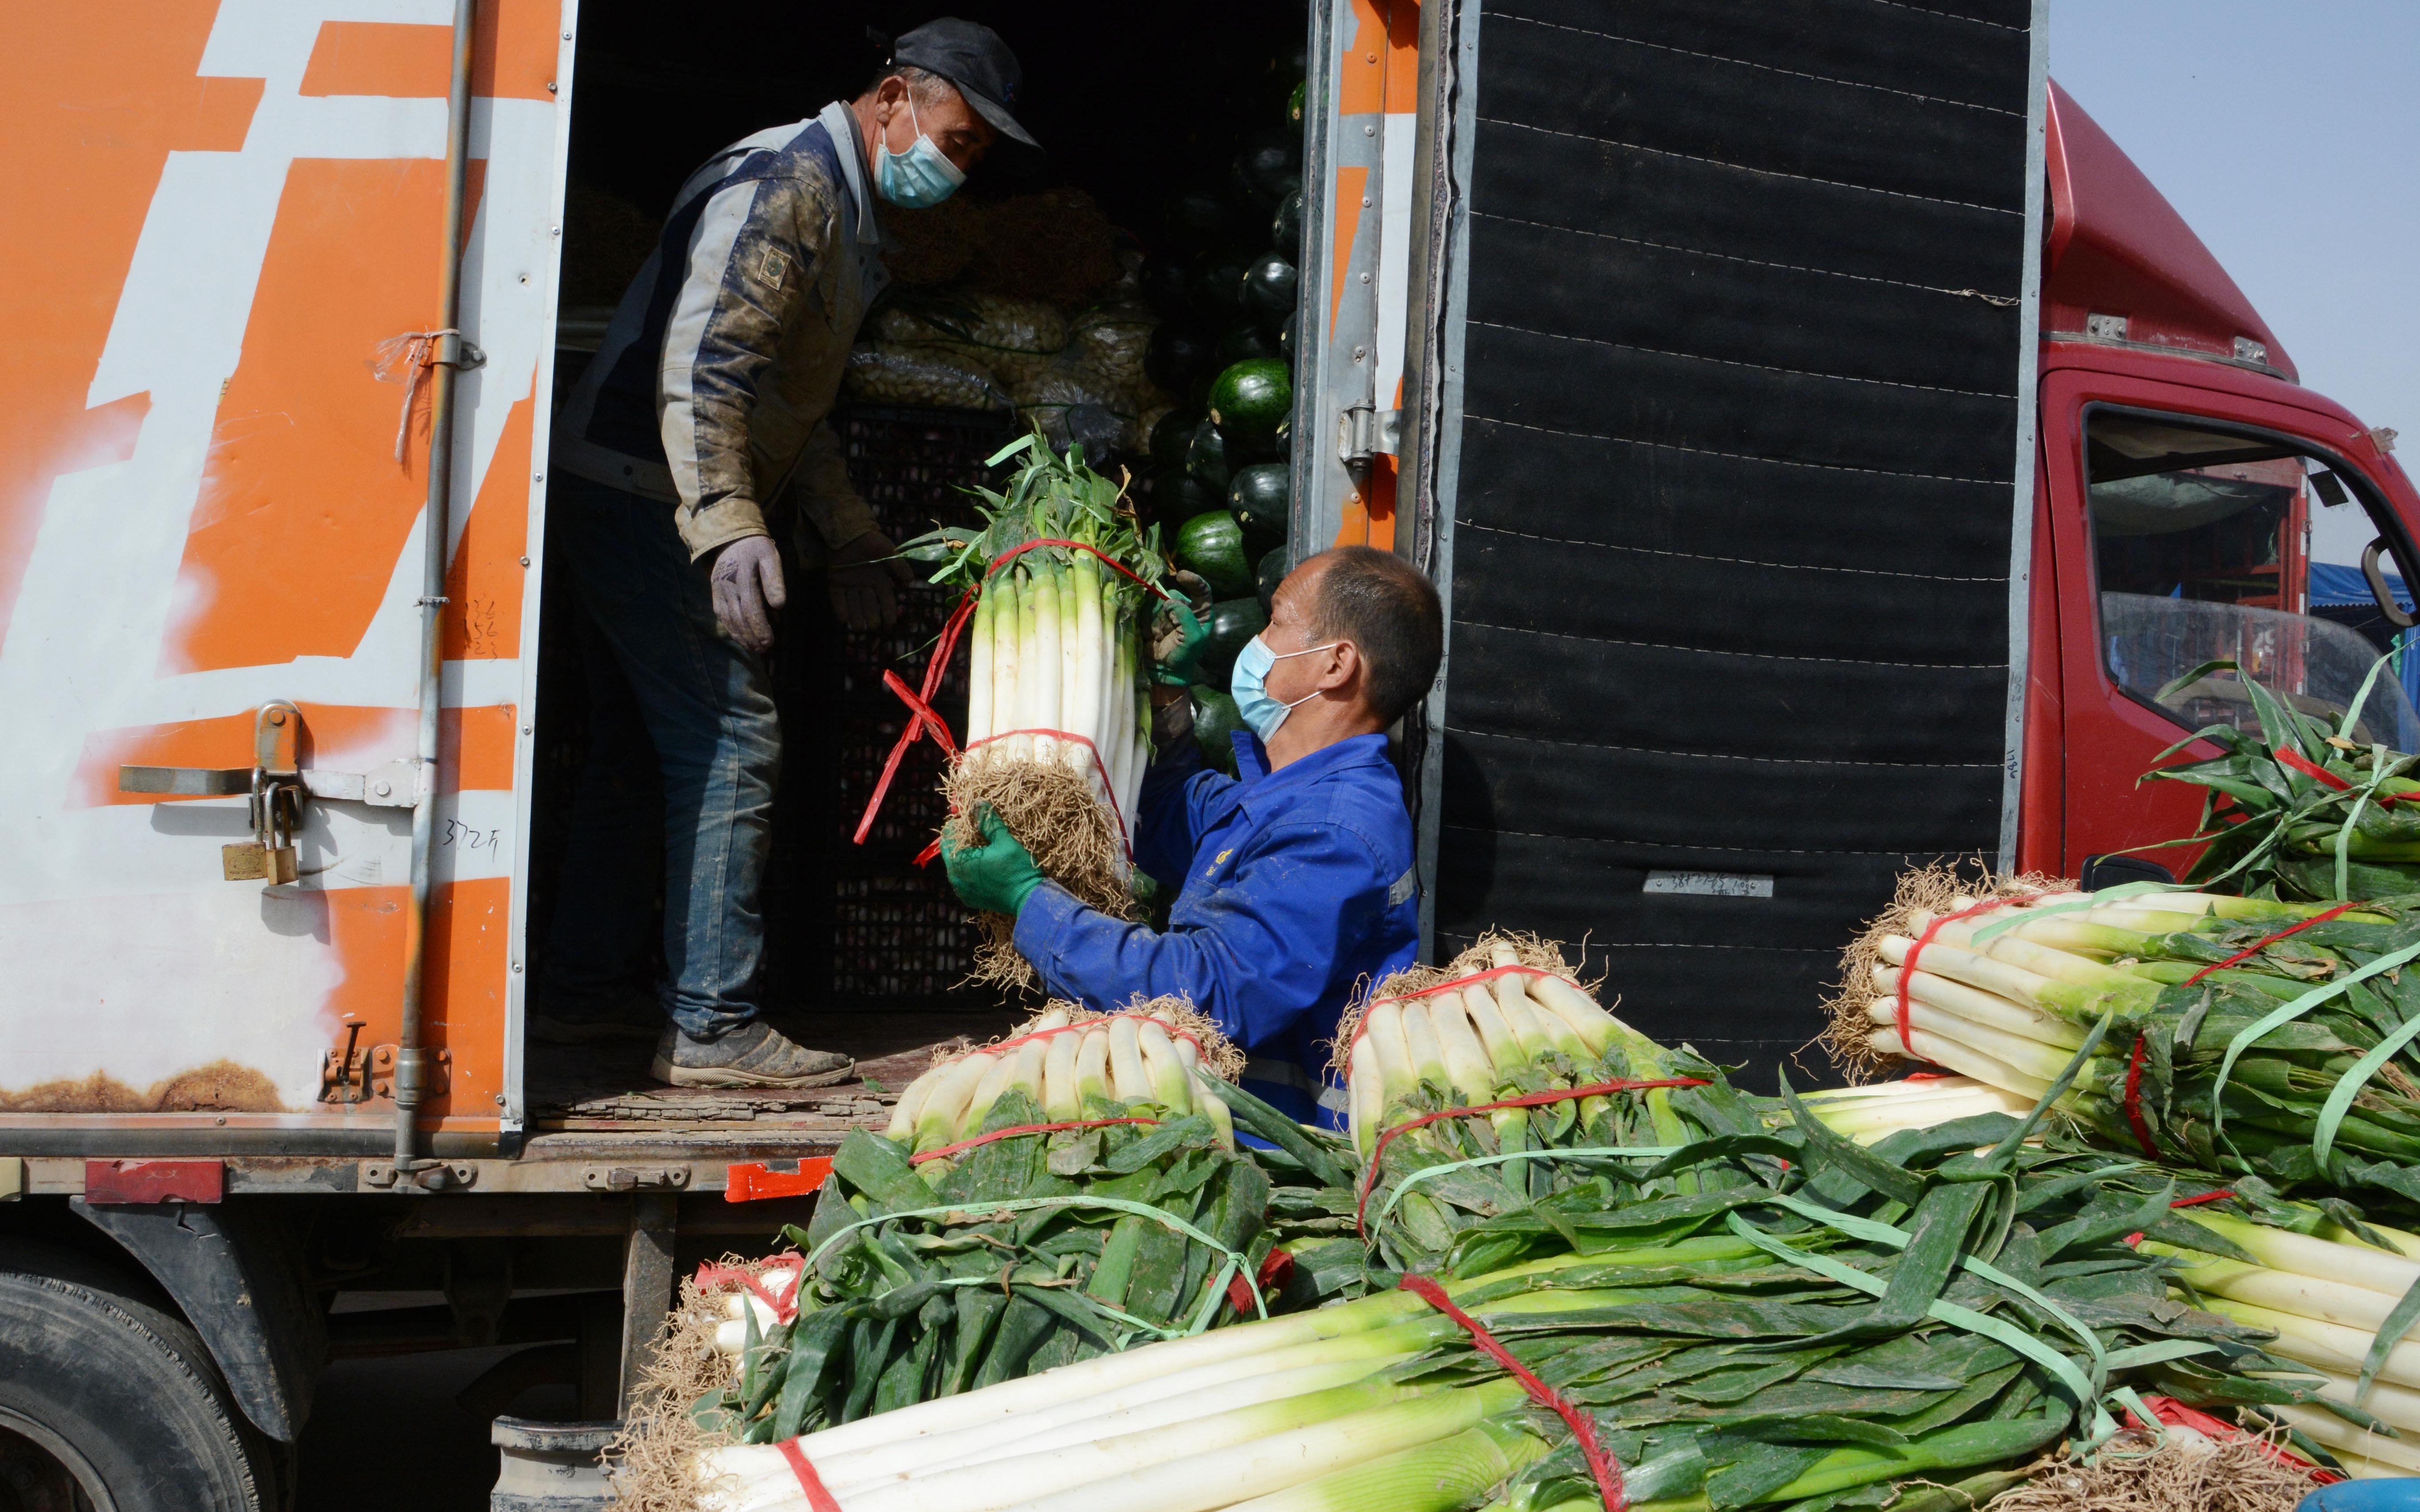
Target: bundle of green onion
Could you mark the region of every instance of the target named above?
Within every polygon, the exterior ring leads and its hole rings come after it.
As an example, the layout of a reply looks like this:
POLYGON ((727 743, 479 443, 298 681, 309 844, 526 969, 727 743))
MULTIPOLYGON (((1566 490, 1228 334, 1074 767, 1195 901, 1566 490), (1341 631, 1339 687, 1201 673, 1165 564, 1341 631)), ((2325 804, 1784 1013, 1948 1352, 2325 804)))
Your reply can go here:
POLYGON ((889 1136, 856 1131, 843 1142, 810 1227, 786 1232, 802 1258, 771 1268, 752 1305, 737 1297, 714 1341, 738 1364, 686 1412, 741 1443, 765 1443, 1021 1377, 1156 1337, 1182 1337, 1264 1309, 1253 1287, 1273 1237, 1264 1233, 1270 1182, 1258 1165, 1235 1150, 1225 1103, 1208 1069, 1233 1070, 1233 1052, 1179 1005, 1141 1005, 1122 1014, 1078 1016, 1057 1006, 1001 1045, 943 1064, 910 1087, 889 1136))
POLYGON ((2244 892, 2272 891, 2297 898, 2386 897, 2420 891, 2420 782, 2412 775, 2420 757, 2393 750, 2360 717, 2384 709, 2369 696, 2389 661, 2381 656, 2335 727, 2299 711, 2229 660, 2210 661, 2162 688, 2156 700, 2170 704, 2210 691, 2249 699, 2260 729, 2257 734, 2225 722, 2203 728, 2153 759, 2163 762, 2198 741, 2216 744, 2222 755, 2153 769, 2146 778, 2201 786, 2207 795, 2196 834, 2174 844, 2202 846, 2185 876, 2190 884, 2218 883, 2244 892))
MULTIPOLYGON (((788 1446, 740 1444, 697 1455, 687 1465, 698 1504, 716 1512, 809 1507, 818 1493, 848 1512, 1341 1512, 1597 1507, 1603 1492, 1573 1424, 1583 1425, 1618 1469, 1629 1504, 1657 1512, 1885 1506, 1913 1479, 1955 1483, 1948 1507, 2012 1483, 2029 1456, 2067 1436, 2102 1437, 2129 1381, 2180 1357, 2283 1375, 2248 1328, 2166 1298, 2173 1259, 2126 1242, 2137 1231, 2190 1244, 2200 1232, 2168 1211, 2175 1189, 2109 1157, 2029 1146, 2037 1122, 1990 1113, 1863 1146, 1826 1128, 1794 1100, 1786 1127, 1695 1138, 1666 1158, 1622 1157, 1656 1193, 1633 1203, 1604 1190, 1592 1213, 1568 1187, 1512 1247, 1466 1248, 1440 1288, 1468 1322, 1406 1289, 1101 1357, 824 1428, 788 1446)), ((2318 1396, 2272 1381, 2263 1389, 2303 1402, 2318 1396)))
MULTIPOLYGON (((1132 918, 1130 836, 1149 746, 1150 711, 1140 638, 1145 596, 1166 570, 1156 526, 1141 526, 1118 484, 1087 467, 1079 445, 1059 455, 1031 434, 991 456, 987 466, 1023 457, 1004 492, 973 488, 988 521, 982 531, 947 527, 908 543, 901 555, 938 565, 932 580, 977 594, 967 634, 970 670, 965 748, 945 784, 954 816, 945 833, 955 845, 980 843, 977 812, 988 809, 1032 855, 1042 871, 1090 905, 1132 918)), ((978 955, 978 976, 1013 984, 1031 984, 1031 968, 1014 954, 1004 916, 985 916, 987 943, 978 955)))
POLYGON ((2118 1146, 2203 1171, 2250 1174, 2282 1188, 2341 1194, 2362 1188, 2405 1209, 2420 1203, 2420 975, 2400 968, 2420 956, 2420 915, 2397 901, 2333 907, 2132 887, 2092 894, 2025 888, 1980 904, 1931 872, 1913 876, 1900 902, 1853 950, 1826 1044, 1854 1072, 1898 1057, 1932 1062, 2024 1097, 2040 1096, 2088 1039, 2096 1045, 2059 1107, 2118 1146))
POLYGON ((2186 1220, 2212 1235, 2194 1242, 2199 1251, 2146 1238, 2141 1248, 2180 1263, 2173 1277, 2179 1293, 2209 1311, 2275 1335, 2262 1350, 2302 1368, 2287 1375, 2217 1373, 2188 1360, 2165 1365, 2181 1393, 2256 1405, 2357 1478, 2420 1474, 2420 1345, 2402 1342, 2420 1309, 2420 1236, 2366 1224, 2352 1232, 2307 1212, 2299 1229, 2249 1221, 2205 1208, 2186 1220))
MULTIPOLYGON (((1197 1069, 1229 1081, 1241 1070, 1242 1057, 1211 1022, 1180 997, 1139 1001, 1116 1014, 1089 1013, 1074 1004, 1056 1002, 998 1043, 938 1061, 903 1089, 884 1136, 912 1149, 921 1162, 946 1159, 936 1152, 977 1134, 1001 1096, 1019 1089, 1054 1122, 1085 1119, 1087 1107, 1150 1104, 1160 1114, 1180 1116, 1199 1111, 1210 1119, 1224 1149, 1233 1149, 1232 1115, 1215 1082, 1195 1076, 1197 1069)), ((928 1180, 948 1171, 946 1165, 925 1170, 928 1180)))

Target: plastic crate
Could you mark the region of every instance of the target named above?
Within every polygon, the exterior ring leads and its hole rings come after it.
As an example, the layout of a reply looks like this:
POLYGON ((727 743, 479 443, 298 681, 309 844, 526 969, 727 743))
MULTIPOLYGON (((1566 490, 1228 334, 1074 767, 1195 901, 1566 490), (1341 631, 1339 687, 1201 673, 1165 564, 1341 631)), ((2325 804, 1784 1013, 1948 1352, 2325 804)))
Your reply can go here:
MULTIPOLYGON (((833 887, 830 993, 835 1000, 877 1004, 943 1003, 956 1000, 979 936, 938 863, 920 869, 912 863, 947 816, 938 786, 947 758, 928 735, 910 746, 864 845, 851 843, 868 799, 908 718, 908 708, 882 682, 887 670, 921 689, 930 656, 961 595, 924 583, 921 580, 904 594, 900 619, 886 632, 841 635, 840 691, 828 736, 836 746, 838 820, 830 864, 819 870, 833 887)), ((963 411, 857 407, 835 415, 853 485, 874 508, 884 532, 901 542, 941 525, 974 527, 982 522, 965 488, 986 479, 984 462, 1016 434, 1005 417, 963 411)), ((960 649, 932 702, 956 739, 965 732, 966 655, 960 649)))

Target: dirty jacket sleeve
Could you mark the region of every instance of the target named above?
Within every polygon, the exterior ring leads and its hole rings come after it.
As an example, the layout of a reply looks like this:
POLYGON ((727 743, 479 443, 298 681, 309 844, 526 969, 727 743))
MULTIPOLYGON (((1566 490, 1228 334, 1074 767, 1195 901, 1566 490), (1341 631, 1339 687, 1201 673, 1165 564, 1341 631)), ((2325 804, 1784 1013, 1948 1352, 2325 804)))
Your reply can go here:
POLYGON ((1163 933, 1091 909, 1054 883, 1045 882, 1030 898, 1015 924, 1016 947, 1036 966, 1051 993, 1106 1011, 1137 995, 1185 994, 1239 1044, 1261 1044, 1289 1030, 1325 999, 1340 958, 1381 927, 1389 906, 1384 865, 1367 842, 1346 826, 1307 819, 1273 825, 1248 837, 1230 879, 1188 910, 1192 919, 1163 933))
POLYGON ((829 421, 817 424, 808 437, 793 471, 791 487, 799 512, 798 529, 793 532, 794 549, 802 564, 815 566, 839 548, 880 525, 871 506, 857 493, 847 474, 844 443, 829 421))
MULTIPOLYGON (((733 539, 769 533, 751 467, 750 424, 763 378, 775 358, 784 328, 795 318, 810 317, 817 267, 835 242, 838 207, 829 189, 807 178, 784 176, 745 179, 717 191, 701 216, 689 244, 687 270, 665 331, 658 384, 659 417, 665 455, 679 499, 675 521, 694 561, 733 539)), ((827 444, 832 471, 841 471, 836 437, 827 444)))

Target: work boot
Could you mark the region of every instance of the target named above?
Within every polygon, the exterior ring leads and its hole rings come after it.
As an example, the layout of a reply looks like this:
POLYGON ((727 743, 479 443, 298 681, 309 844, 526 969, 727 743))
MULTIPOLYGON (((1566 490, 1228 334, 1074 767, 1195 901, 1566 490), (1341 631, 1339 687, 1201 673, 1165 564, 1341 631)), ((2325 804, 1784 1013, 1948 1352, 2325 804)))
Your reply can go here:
POLYGON ((850 1078, 856 1067, 851 1057, 801 1047, 759 1019, 741 1026, 712 1041, 697 1040, 673 1025, 662 1032, 652 1066, 652 1075, 672 1086, 716 1088, 805 1088, 830 1085, 850 1078))
POLYGON ((531 1037, 542 1042, 562 1045, 578 1045, 617 1041, 653 1041, 659 1039, 666 1027, 666 1013, 653 991, 635 988, 600 1002, 552 1002, 532 1010, 529 1021, 531 1037))

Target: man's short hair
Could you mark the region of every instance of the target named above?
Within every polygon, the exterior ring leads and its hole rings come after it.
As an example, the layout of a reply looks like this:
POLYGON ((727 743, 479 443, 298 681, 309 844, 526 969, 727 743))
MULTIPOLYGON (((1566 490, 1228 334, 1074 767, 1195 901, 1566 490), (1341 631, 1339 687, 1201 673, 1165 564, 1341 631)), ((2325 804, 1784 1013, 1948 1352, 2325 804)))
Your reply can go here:
POLYGON ((1383 724, 1391 725, 1423 697, 1435 676, 1442 656, 1442 609, 1436 590, 1422 573, 1396 554, 1360 545, 1332 548, 1312 559, 1323 566, 1308 618, 1313 643, 1348 639, 1357 647, 1364 664, 1366 697, 1383 724))
POLYGON ((861 92, 859 99, 874 93, 885 80, 897 76, 908 85, 912 101, 920 107, 935 104, 956 92, 956 87, 946 76, 911 65, 896 65, 883 68, 876 73, 861 92))

